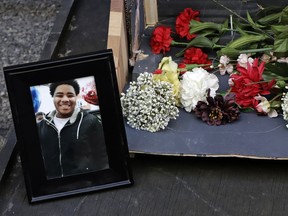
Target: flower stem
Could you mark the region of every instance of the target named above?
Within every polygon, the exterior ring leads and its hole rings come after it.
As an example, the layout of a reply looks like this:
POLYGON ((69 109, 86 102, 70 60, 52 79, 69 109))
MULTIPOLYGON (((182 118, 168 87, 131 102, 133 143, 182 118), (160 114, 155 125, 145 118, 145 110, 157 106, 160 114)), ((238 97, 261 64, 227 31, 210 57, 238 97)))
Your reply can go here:
MULTIPOLYGON (((223 31, 225 31, 232 32, 230 31, 236 32, 240 32, 236 29, 234 29, 232 30, 228 28, 223 28, 223 31)), ((258 35, 260 34, 252 31, 242 30, 246 33, 258 35)))
POLYGON ((195 68, 200 67, 208 67, 211 65, 209 64, 186 64, 186 68, 184 68, 188 71, 190 71, 195 68))
POLYGON ((282 97, 283 94, 281 93, 279 94, 278 94, 275 96, 269 101, 270 103, 274 101, 280 97, 282 97))
POLYGON ((213 49, 221 48, 225 48, 226 46, 227 45, 222 45, 214 44, 213 47, 213 49))
POLYGON ((270 51, 273 49, 271 48, 261 48, 259 49, 255 49, 245 50, 239 51, 240 54, 245 53, 252 53, 259 52, 270 51))
POLYGON ((249 21, 244 18, 229 8, 215 0, 211 0, 215 3, 219 5, 230 12, 231 13, 236 16, 240 19, 247 23, 248 23, 248 24, 253 26, 253 28, 257 29, 257 30, 266 35, 273 40, 275 39, 270 35, 268 34, 260 28, 254 24, 249 22, 249 21))
POLYGON ((270 81, 262 80, 263 81, 253 82, 245 84, 246 86, 251 85, 257 84, 270 82, 271 80, 270 81))
POLYGON ((179 42, 172 40, 171 45, 182 45, 186 46, 189 44, 186 42, 179 42))

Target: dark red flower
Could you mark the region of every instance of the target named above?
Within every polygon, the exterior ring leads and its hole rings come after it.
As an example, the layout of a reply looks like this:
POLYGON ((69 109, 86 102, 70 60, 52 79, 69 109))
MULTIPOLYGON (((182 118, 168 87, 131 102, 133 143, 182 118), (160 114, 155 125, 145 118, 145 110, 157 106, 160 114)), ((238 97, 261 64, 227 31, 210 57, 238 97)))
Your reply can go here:
POLYGON ((265 82, 262 76, 263 70, 264 72, 265 62, 261 62, 259 66, 259 59, 255 59, 252 65, 248 63, 247 68, 241 67, 238 63, 237 67, 237 71, 240 73, 234 74, 230 76, 232 83, 231 88, 231 92, 234 92, 236 95, 236 101, 241 107, 246 108, 254 108, 258 105, 259 101, 255 99, 255 96, 260 95, 267 95, 271 93, 270 91, 275 83, 275 79, 269 82, 265 82))
POLYGON ((222 95, 216 95, 214 98, 208 95, 207 99, 207 103, 203 101, 198 101, 198 102, 195 109, 195 113, 197 117, 202 119, 202 121, 203 121, 210 125, 217 125, 215 126, 222 125, 228 123, 230 123, 239 119, 240 113, 239 109, 235 102, 233 95, 229 95, 224 98, 222 95))
POLYGON ((95 90, 90 90, 85 96, 84 94, 84 99, 87 103, 95 105, 99 104, 98 99, 98 98, 97 94, 95 90))
POLYGON ((211 65, 212 63, 210 59, 209 59, 207 54, 202 51, 202 49, 194 47, 189 47, 191 48, 186 49, 184 55, 183 63, 188 64, 206 64, 211 65))
POLYGON ((150 40, 150 45, 154 54, 159 54, 162 52, 164 53, 170 50, 170 47, 171 43, 173 40, 171 36, 171 27, 159 26, 155 28, 152 34, 152 36, 150 40))
POLYGON ((190 34, 189 31, 190 27, 189 27, 191 19, 195 20, 200 21, 200 18, 198 17, 200 13, 199 11, 194 11, 194 10, 190 8, 187 8, 177 16, 176 21, 175 30, 176 28, 176 33, 182 38, 186 37, 189 41, 197 36, 194 34, 190 34))

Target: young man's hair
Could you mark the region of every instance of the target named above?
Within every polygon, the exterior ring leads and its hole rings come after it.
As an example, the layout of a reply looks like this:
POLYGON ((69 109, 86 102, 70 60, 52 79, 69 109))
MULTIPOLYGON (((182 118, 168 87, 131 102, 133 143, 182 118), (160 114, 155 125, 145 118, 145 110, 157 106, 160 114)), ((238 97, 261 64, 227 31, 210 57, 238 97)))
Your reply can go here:
POLYGON ((53 98, 56 88, 60 85, 69 85, 73 87, 75 91, 76 95, 78 95, 80 91, 80 87, 77 81, 75 80, 65 80, 67 81, 63 81, 52 83, 51 83, 49 87, 50 91, 50 94, 53 98))

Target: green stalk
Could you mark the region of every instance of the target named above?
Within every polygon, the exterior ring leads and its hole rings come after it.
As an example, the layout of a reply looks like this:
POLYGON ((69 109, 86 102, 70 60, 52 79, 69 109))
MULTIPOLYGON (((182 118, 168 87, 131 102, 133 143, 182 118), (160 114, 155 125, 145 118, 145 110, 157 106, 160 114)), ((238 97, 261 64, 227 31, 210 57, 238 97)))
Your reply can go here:
POLYGON ((255 49, 245 50, 239 51, 240 54, 245 53, 249 53, 262 52, 274 50, 271 48, 261 48, 259 49, 255 49))
POLYGON ((280 93, 275 96, 269 101, 270 103, 274 101, 280 97, 282 97, 282 95, 284 94, 280 93))
POLYGON ((183 42, 179 42, 172 40, 171 45, 182 45, 187 46, 188 44, 189 43, 183 42))
POLYGON ((255 25, 250 23, 249 21, 242 17, 238 14, 229 8, 215 0, 211 0, 215 3, 219 5, 230 12, 231 13, 236 16, 240 19, 249 24, 249 25, 253 25, 254 28, 266 35, 273 40, 275 39, 270 35, 268 34, 260 28, 255 25))
MULTIPOLYGON (((258 33, 254 31, 250 31, 244 30, 242 31, 246 33, 258 35, 260 33, 258 33)), ((234 29, 232 30, 228 28, 224 28, 221 30, 231 32, 231 31, 236 32, 240 32, 238 30, 234 29)))
POLYGON ((269 81, 263 80, 261 81, 248 83, 243 85, 247 86, 256 84, 267 83, 273 81, 271 80, 267 80, 269 81))

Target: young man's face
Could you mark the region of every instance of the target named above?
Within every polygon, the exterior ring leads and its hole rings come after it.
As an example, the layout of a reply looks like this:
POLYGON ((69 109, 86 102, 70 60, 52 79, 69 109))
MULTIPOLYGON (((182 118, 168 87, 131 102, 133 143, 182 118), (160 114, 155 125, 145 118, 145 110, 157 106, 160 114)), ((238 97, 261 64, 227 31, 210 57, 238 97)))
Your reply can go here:
POLYGON ((57 112, 56 116, 59 118, 67 118, 71 116, 75 108, 76 102, 76 96, 77 96, 73 87, 73 86, 67 84, 63 84, 56 87, 53 98, 54 105, 57 111, 57 112))

